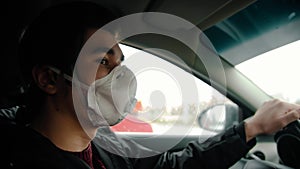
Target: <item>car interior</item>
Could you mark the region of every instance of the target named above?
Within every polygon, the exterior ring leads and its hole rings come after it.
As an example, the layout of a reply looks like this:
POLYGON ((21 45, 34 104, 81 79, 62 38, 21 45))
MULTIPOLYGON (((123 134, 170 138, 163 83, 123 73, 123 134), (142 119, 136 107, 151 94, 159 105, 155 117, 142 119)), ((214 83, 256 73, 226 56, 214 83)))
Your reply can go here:
MULTIPOLYGON (((196 123, 198 127, 217 133, 253 115, 260 105, 264 102, 274 98, 251 79, 237 69, 237 65, 254 58, 259 55, 300 39, 300 1, 290 0, 215 0, 211 1, 205 0, 187 0, 183 1, 175 0, 128 0, 124 1, 118 0, 91 0, 113 10, 121 17, 144 12, 156 12, 170 14, 182 18, 192 24, 203 33, 191 40, 195 40, 195 45, 202 45, 201 40, 205 39, 213 52, 220 60, 223 69, 219 69, 213 62, 206 62, 185 44, 176 39, 160 34, 148 33, 131 36, 121 41, 122 45, 151 54, 187 72, 197 79, 202 81, 223 95, 234 104, 221 103, 221 109, 217 108, 220 104, 213 104, 206 107, 197 113, 196 123), (210 112, 221 111, 224 107, 225 113, 225 119, 220 127, 218 122, 211 126, 207 126, 206 122, 210 112)), ((29 0, 25 1, 19 0, 6 1, 2 7, 5 12, 3 23, 4 30, 2 36, 4 44, 2 48, 1 75, 2 81, 1 85, 0 108, 1 123, 22 121, 23 116, 16 113, 23 108, 18 97, 23 91, 22 79, 18 65, 17 52, 18 41, 25 27, 45 8, 55 4, 73 0, 29 0)), ((254 168, 300 168, 299 158, 300 154, 300 122, 296 121, 278 133, 257 136, 257 144, 247 155, 234 165, 231 169, 254 168)), ((146 146, 160 150, 164 149, 174 143, 174 140, 180 140, 169 150, 176 151, 187 145, 190 140, 205 140, 211 136, 210 134, 189 134, 179 135, 171 134, 155 137, 155 133, 150 132, 116 132, 121 137, 129 137, 146 146)), ((159 30, 176 31, 185 28, 180 26, 171 28, 155 18, 143 24, 150 27, 154 26, 159 30)), ((269 65, 265 65, 267 70, 269 65)))

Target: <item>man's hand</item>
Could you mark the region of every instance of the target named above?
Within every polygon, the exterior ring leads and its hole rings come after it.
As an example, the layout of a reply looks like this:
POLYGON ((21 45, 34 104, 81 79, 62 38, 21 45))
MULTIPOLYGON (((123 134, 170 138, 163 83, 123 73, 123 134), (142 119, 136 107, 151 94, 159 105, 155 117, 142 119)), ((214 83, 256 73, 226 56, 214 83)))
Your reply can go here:
POLYGON ((300 105, 293 104, 274 99, 275 100, 268 101, 263 104, 256 112, 254 116, 250 118, 245 120, 245 126, 246 140, 248 141, 260 134, 271 134, 281 129, 290 123, 300 118, 300 105))

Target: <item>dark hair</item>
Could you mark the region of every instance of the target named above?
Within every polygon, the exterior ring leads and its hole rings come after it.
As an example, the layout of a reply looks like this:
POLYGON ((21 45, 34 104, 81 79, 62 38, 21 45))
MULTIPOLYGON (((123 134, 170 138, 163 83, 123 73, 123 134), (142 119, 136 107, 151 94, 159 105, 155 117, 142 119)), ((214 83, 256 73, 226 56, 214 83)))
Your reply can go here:
POLYGON ((20 41, 19 53, 21 64, 21 70, 24 75, 26 80, 31 78, 31 71, 33 67, 38 64, 46 64, 55 66, 70 74, 70 66, 73 66, 84 43, 83 37, 87 28, 100 28, 112 20, 116 19, 116 15, 106 8, 99 6, 98 4, 86 1, 75 1, 73 2, 69 2, 63 3, 50 7, 43 11, 41 13, 26 29, 20 41))
MULTIPOLYGON (((41 101, 40 97, 43 95, 32 82, 32 77, 31 72, 33 67, 37 65, 49 65, 57 67, 65 73, 72 75, 72 70, 81 49, 85 42, 84 39, 84 35, 88 28, 99 28, 117 18, 115 14, 107 8, 100 6, 96 3, 85 1, 74 1, 72 2, 67 2, 58 4, 50 7, 41 12, 39 16, 26 28, 24 33, 21 38, 18 52, 22 76, 25 85, 30 86, 28 90, 30 98, 29 100, 41 101)), ((39 103, 35 102, 35 105, 40 105, 39 103)))

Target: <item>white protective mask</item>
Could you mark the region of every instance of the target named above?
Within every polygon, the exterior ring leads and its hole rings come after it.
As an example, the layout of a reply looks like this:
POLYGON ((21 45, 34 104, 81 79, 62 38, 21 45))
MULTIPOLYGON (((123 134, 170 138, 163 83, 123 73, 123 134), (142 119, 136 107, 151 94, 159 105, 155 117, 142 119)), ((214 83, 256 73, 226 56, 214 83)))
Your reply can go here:
POLYGON ((93 82, 89 87, 87 95, 88 107, 93 111, 88 111, 88 115, 94 126, 103 125, 114 125, 118 123, 124 119, 127 114, 132 112, 135 106, 136 102, 135 96, 137 87, 137 82, 134 73, 129 69, 125 66, 116 66, 110 73, 104 77, 93 82))
MULTIPOLYGON (((94 126, 113 125, 118 123, 125 118, 127 114, 132 112, 136 104, 137 99, 136 101, 135 97, 137 88, 137 82, 134 73, 124 65, 123 66, 119 65, 114 68, 109 74, 102 78, 95 81, 89 86, 80 82, 76 77, 74 83, 87 90, 87 105, 88 109, 87 111, 89 119, 94 126)), ((59 70, 53 67, 49 67, 54 71, 59 74, 61 74, 59 70)), ((64 74, 65 79, 72 81, 72 77, 64 74)))

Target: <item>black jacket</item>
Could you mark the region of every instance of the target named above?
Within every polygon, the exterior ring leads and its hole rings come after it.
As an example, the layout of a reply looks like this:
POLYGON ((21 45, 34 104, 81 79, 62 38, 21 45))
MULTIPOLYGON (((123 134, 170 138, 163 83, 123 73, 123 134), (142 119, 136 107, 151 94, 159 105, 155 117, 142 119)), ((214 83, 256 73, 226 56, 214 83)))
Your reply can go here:
MULTIPOLYGON (((244 124, 242 123, 237 126, 231 128, 226 131, 211 138, 202 143, 195 141, 189 143, 187 147, 180 151, 176 152, 165 152, 153 156, 142 158, 134 158, 126 157, 126 154, 133 150, 137 153, 144 153, 150 150, 130 140, 125 141, 118 138, 107 128, 101 128, 93 141, 93 146, 97 149, 99 154, 107 169, 123 169, 139 168, 144 169, 177 168, 179 169, 184 168, 217 169, 228 168, 244 156, 257 142, 253 140, 246 144, 245 139, 244 124)), ((61 150, 40 134, 33 130, 22 125, 8 124, 3 124, 1 127, 1 139, 0 144, 2 156, 0 165, 0 168, 27 168, 76 169, 78 168, 87 169, 90 167, 84 161, 72 154, 61 150)))

